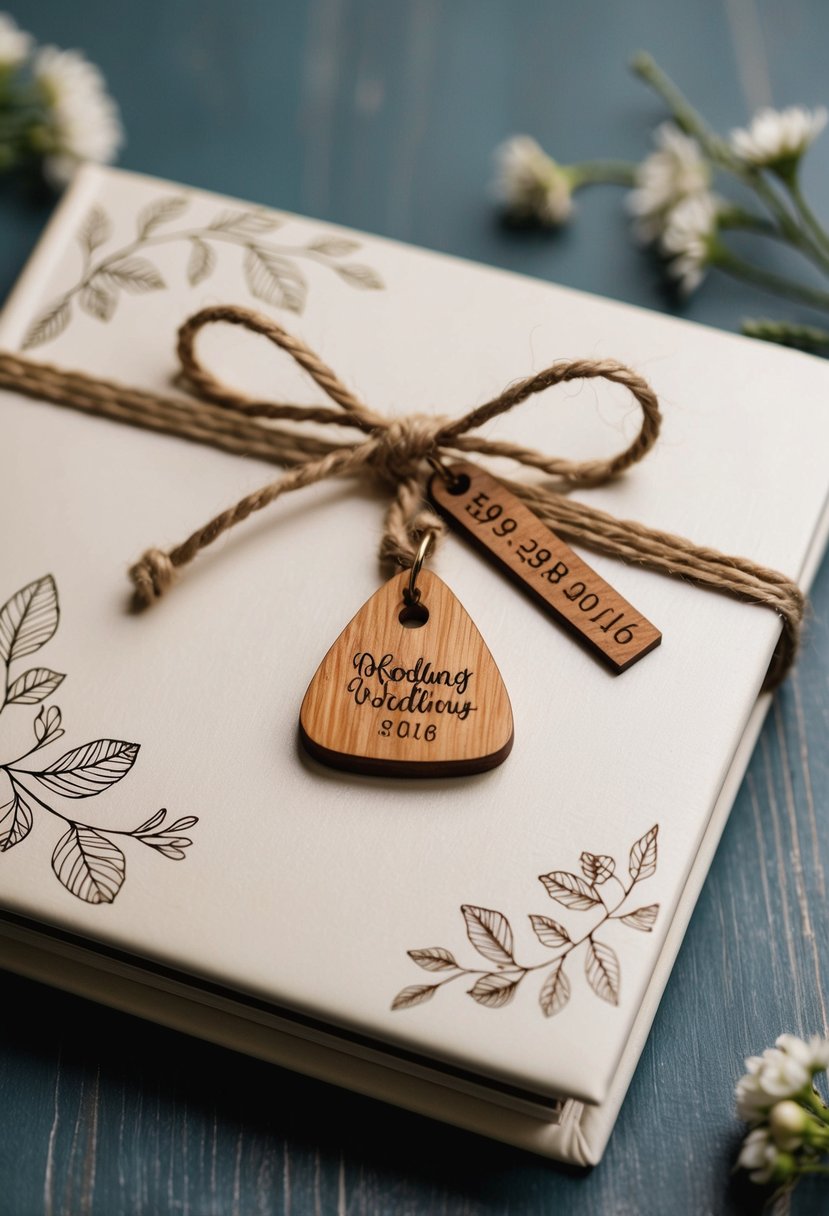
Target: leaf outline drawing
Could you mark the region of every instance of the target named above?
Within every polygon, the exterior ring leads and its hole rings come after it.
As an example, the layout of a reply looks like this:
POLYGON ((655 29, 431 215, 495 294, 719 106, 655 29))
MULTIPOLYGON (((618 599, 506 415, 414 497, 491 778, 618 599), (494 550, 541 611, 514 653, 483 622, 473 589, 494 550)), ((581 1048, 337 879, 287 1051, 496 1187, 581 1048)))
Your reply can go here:
MULTIPOLYGON (((67 892, 89 904, 113 903, 126 878, 126 856, 114 837, 132 838, 170 859, 181 860, 193 840, 183 834, 199 822, 196 816, 186 816, 166 825, 167 810, 163 807, 134 829, 120 830, 88 823, 54 807, 41 792, 72 800, 96 797, 128 775, 137 760, 140 744, 103 737, 70 749, 44 766, 23 768, 19 765, 65 735, 60 708, 42 704, 33 721, 34 745, 21 755, 0 764, 11 797, 0 805, 0 855, 22 843, 34 828, 36 808, 64 822, 65 830, 53 849, 51 863, 54 874, 67 892)), ((0 714, 12 705, 24 706, 44 703, 64 680, 65 675, 44 667, 33 667, 13 676, 11 667, 52 640, 61 619, 57 591, 53 576, 45 575, 17 591, 0 609, 0 714)), ((99 219, 89 222, 85 238, 92 248, 106 238, 99 219)))
POLYGON ((135 239, 106 255, 102 252, 113 236, 112 220, 99 204, 93 205, 76 233, 82 259, 81 272, 75 283, 48 304, 35 317, 23 339, 22 350, 44 345, 58 337, 71 322, 75 303, 86 314, 103 323, 113 319, 121 293, 143 294, 165 289, 167 284, 155 264, 143 253, 162 244, 187 243, 190 248, 185 273, 192 288, 206 281, 218 265, 217 249, 226 244, 243 250, 243 275, 250 295, 266 304, 299 314, 304 311, 310 285, 300 263, 306 261, 328 269, 351 288, 362 290, 383 290, 385 285, 379 274, 370 266, 348 260, 360 247, 358 240, 330 233, 312 238, 303 244, 274 243, 270 235, 287 221, 266 209, 246 208, 221 210, 208 224, 171 229, 166 227, 183 216, 192 201, 187 194, 163 195, 145 205, 137 215, 135 239))
POLYGON ((651 932, 658 916, 659 903, 629 907, 629 900, 638 884, 656 873, 659 824, 655 824, 632 844, 629 854, 627 879, 622 877, 613 856, 583 852, 580 857, 581 875, 558 869, 538 876, 548 896, 568 910, 582 912, 602 910, 601 918, 582 936, 572 936, 568 928, 548 916, 531 912, 527 918, 538 942, 556 956, 536 964, 523 965, 515 958, 515 936, 507 918, 499 911, 467 904, 460 905, 469 941, 477 952, 495 967, 479 968, 462 966, 451 951, 441 946, 423 947, 407 951, 409 958, 424 970, 445 975, 434 983, 411 985, 399 992, 390 1005, 393 1012, 408 1009, 432 999, 439 988, 466 977, 473 982, 466 992, 478 1004, 494 1010, 508 1005, 527 976, 537 972, 544 976, 537 998, 544 1017, 554 1017, 566 1007, 571 997, 571 982, 564 965, 575 951, 583 947, 585 978, 596 997, 615 1007, 620 1003, 621 965, 615 949, 595 935, 611 920, 641 932, 651 932))

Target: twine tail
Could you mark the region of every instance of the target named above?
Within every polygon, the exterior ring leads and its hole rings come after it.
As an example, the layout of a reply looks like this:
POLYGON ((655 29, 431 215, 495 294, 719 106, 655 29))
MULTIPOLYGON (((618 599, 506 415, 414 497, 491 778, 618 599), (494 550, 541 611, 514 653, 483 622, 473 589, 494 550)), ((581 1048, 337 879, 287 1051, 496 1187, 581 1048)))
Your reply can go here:
POLYGON ((430 533, 435 541, 439 542, 445 534, 447 526, 427 502, 425 491, 426 474, 419 477, 409 477, 399 482, 386 514, 379 554, 381 560, 395 563, 405 568, 412 566, 419 543, 425 534, 430 533))
POLYGON ((294 468, 279 479, 246 496, 193 533, 183 542, 167 552, 156 548, 148 549, 128 571, 134 590, 134 603, 137 608, 147 608, 165 593, 174 581, 177 571, 195 558, 199 552, 236 524, 269 505, 284 494, 332 477, 352 472, 364 465, 371 455, 367 445, 332 451, 321 459, 294 468))

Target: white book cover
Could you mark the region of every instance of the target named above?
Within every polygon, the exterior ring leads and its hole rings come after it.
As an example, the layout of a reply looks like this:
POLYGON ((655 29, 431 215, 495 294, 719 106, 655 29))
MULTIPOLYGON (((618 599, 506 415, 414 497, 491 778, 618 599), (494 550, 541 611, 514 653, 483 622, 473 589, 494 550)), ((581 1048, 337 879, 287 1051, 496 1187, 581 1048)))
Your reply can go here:
MULTIPOLYGON (((0 399, 0 640, 8 679, 0 726, 0 960, 11 968, 554 1157, 588 1164, 601 1156, 769 701, 758 694, 781 627, 774 612, 603 557, 583 556, 664 635, 662 645, 615 678, 460 538, 450 535, 430 563, 478 625, 510 693, 516 742, 504 764, 475 776, 420 780, 346 774, 311 761, 298 742, 298 714, 305 690, 332 641, 387 577, 376 555, 387 500, 380 488, 354 479, 330 480, 290 495, 216 542, 150 612, 131 613, 126 568, 150 545, 169 546, 275 474, 273 466, 7 392, 0 399)), ((316 351, 373 410, 459 415, 560 358, 614 358, 629 365, 654 385, 665 417, 657 448, 621 479, 574 496, 611 513, 777 569, 807 588, 826 542, 829 367, 819 360, 529 279, 124 172, 91 168, 81 174, 54 217, 0 322, 0 345, 38 360, 170 395, 176 371, 175 334, 182 320, 205 305, 231 303, 263 309, 316 351)), ((487 425, 485 435, 580 459, 611 455, 635 435, 640 415, 625 391, 585 382, 549 391, 487 425)), ((264 339, 218 326, 199 345, 204 361, 226 382, 263 400, 321 403, 320 390, 264 339)))

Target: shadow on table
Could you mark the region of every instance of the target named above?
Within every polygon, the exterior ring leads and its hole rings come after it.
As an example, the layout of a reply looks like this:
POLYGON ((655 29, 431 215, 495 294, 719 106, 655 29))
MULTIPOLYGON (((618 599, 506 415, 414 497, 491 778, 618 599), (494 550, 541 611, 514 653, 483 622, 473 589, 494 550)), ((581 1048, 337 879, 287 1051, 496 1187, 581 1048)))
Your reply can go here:
MULTIPOLYGON (((21 1145, 13 1164, 0 1156, 0 1190, 12 1204, 3 1214, 33 1213, 33 1196, 48 1210, 107 1214, 187 1211, 193 1216, 259 1213, 338 1213, 461 1213, 580 1214, 655 1213, 644 1177, 615 1168, 586 1172, 564 1167, 118 1013, 11 975, 0 974, 0 1143, 21 1145)), ((734 1177, 722 1211, 747 1216, 762 1211, 757 1189, 734 1177)))

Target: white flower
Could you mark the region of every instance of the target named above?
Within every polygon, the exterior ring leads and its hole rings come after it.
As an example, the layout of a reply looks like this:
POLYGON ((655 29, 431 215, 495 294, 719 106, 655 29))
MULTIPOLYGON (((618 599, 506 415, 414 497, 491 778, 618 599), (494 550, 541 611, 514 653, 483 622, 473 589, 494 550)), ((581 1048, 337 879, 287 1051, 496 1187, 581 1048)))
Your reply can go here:
POLYGON ((774 1048, 767 1049, 762 1056, 749 1057, 745 1062, 747 1072, 738 1082, 736 1088, 737 1109, 739 1117, 750 1123, 760 1121, 777 1103, 794 1097, 811 1086, 814 1074, 829 1067, 829 1041, 813 1035, 807 1042, 789 1033, 778 1037, 774 1048))
POLYGON ((720 204, 718 199, 709 192, 691 195, 675 206, 669 213, 660 243, 662 251, 670 258, 668 269, 670 274, 679 281, 680 290, 687 295, 698 287, 711 260, 712 244, 716 237, 720 204))
POLYGON ((757 1067, 756 1074, 761 1088, 771 1099, 778 1100, 792 1097, 810 1084, 813 1072, 802 1061, 777 1048, 765 1050, 757 1067))
POLYGON ((664 231, 666 222, 673 208, 688 198, 708 191, 711 181, 711 170, 696 140, 684 134, 674 124, 666 123, 657 128, 654 138, 658 148, 637 167, 635 178, 637 187, 628 195, 627 204, 630 211, 636 218, 636 234, 643 243, 649 243, 659 238, 664 231))
POLYGON ((799 1061, 804 1067, 808 1069, 811 1075, 829 1068, 829 1041, 817 1035, 811 1036, 807 1042, 792 1034, 782 1034, 777 1038, 775 1047, 784 1051, 790 1057, 799 1061))
POLYGON ((756 1073, 747 1073, 738 1080, 735 1090, 737 1117, 750 1124, 755 1124, 764 1120, 775 1101, 764 1090, 756 1073))
POLYGON ((520 218, 534 219, 546 225, 555 226, 563 223, 572 215, 572 180, 566 170, 544 152, 540 145, 531 136, 519 135, 509 139, 497 149, 495 155, 498 174, 495 184, 496 193, 509 212, 520 218))
POLYGON ((731 132, 730 142, 732 149, 740 159, 758 167, 786 167, 794 164, 824 128, 829 116, 825 107, 810 110, 804 107, 793 106, 780 111, 765 107, 756 113, 748 129, 737 129, 731 132))
POLYGON ((98 68, 89 62, 80 52, 60 50, 54 47, 45 47, 37 52, 33 65, 33 75, 44 96, 48 110, 44 168, 46 175, 57 184, 65 184, 72 176, 79 163, 88 160, 104 163, 112 160, 123 139, 123 133, 116 105, 107 93, 104 79, 98 68))
POLYGON ((12 18, 4 13, 0 13, 0 70, 15 68, 26 59, 31 49, 33 40, 30 35, 20 30, 12 18))
POLYGON ((770 1136, 768 1129, 764 1127, 755 1129, 748 1134, 741 1149, 738 1159, 738 1165, 750 1171, 750 1179, 756 1183, 763 1184, 769 1182, 774 1174, 778 1155, 778 1151, 770 1136))

